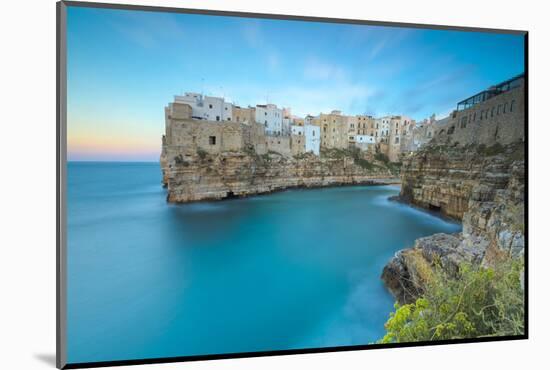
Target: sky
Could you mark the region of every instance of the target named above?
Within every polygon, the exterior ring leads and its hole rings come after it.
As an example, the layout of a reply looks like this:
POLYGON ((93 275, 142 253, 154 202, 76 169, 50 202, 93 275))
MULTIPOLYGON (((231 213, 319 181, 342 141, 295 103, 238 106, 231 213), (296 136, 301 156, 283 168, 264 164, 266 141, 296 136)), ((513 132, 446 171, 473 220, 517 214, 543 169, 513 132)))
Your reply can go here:
POLYGON ((367 114, 378 116, 398 113, 420 121, 434 113, 440 118, 446 117, 458 102, 492 85, 524 72, 523 35, 436 30, 233 17, 74 7, 69 7, 67 20, 68 160, 127 161, 158 161, 164 125, 164 108, 178 93, 195 92, 218 96, 242 106, 270 103, 291 108, 294 115, 318 114, 336 109, 350 115, 367 114))

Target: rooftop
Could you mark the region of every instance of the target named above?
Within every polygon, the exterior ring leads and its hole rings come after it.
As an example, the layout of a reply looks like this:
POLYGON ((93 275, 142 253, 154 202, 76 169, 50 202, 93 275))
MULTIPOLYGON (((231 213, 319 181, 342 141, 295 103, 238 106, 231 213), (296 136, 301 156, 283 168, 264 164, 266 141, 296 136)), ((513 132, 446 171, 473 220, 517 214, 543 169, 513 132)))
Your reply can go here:
POLYGON ((476 105, 496 96, 513 89, 521 86, 524 77, 523 73, 519 75, 498 84, 490 87, 487 89, 468 98, 457 103, 457 110, 459 111, 470 108, 475 105, 476 105))

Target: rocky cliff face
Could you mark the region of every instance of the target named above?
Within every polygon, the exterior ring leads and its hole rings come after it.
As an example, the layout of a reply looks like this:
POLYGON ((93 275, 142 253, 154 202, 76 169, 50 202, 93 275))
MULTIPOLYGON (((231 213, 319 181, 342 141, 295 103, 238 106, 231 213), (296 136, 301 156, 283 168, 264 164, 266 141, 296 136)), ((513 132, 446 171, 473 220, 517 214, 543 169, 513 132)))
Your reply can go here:
POLYGON ((293 187, 320 187, 336 185, 384 183, 394 183, 400 180, 384 165, 360 159, 355 159, 347 156, 331 157, 319 157, 309 154, 293 157, 287 157, 274 153, 258 155, 251 151, 224 152, 219 154, 173 152, 165 151, 161 159, 163 174, 163 181, 168 190, 168 201, 178 203, 205 200, 212 200, 266 193, 293 187))
POLYGON ((494 191, 505 188, 509 180, 509 171, 515 159, 523 160, 523 142, 504 147, 498 144, 492 147, 478 146, 445 146, 430 145, 411 156, 404 159, 401 171, 402 187, 400 196, 404 200, 424 208, 436 210, 447 216, 460 220, 468 209, 474 186, 479 197, 492 197, 494 191))
POLYGON ((463 232, 455 235, 438 234, 416 240, 415 245, 411 248, 399 251, 385 267, 382 274, 382 278, 390 291, 400 303, 409 303, 421 294, 424 289, 427 277, 436 263, 451 274, 457 271, 462 262, 480 263, 486 265, 492 265, 504 258, 516 258, 523 255, 524 245, 524 183, 525 177, 523 142, 503 147, 486 148, 482 146, 454 147, 455 148, 431 146, 405 160, 402 170, 402 184, 401 197, 405 200, 422 207, 440 209, 444 214, 462 220, 463 232))

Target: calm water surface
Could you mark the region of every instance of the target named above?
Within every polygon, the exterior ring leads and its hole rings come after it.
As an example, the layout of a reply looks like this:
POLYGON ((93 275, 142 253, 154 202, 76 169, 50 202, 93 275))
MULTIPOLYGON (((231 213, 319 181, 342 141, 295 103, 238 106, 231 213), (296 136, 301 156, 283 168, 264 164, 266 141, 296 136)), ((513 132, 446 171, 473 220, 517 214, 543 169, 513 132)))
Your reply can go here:
POLYGON ((348 187, 290 191, 229 201, 176 205, 166 204, 166 192, 160 185, 159 163, 69 163, 68 169, 68 362, 101 361, 365 344, 378 340, 384 333, 383 325, 393 307, 393 300, 382 284, 380 276, 383 266, 396 251, 412 244, 416 238, 439 232, 458 232, 461 226, 386 199, 400 191, 394 186, 348 187))

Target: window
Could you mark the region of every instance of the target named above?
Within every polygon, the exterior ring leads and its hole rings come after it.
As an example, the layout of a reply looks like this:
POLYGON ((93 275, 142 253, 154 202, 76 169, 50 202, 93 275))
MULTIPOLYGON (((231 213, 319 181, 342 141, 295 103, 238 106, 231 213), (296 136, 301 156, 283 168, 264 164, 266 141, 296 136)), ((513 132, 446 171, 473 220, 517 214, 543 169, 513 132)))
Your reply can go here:
POLYGON ((315 131, 312 131, 312 136, 315 136, 315 131))
POLYGON ((503 107, 503 114, 505 114, 507 109, 508 103, 505 103, 503 107))
POLYGON ((480 119, 479 117, 480 121, 483 120, 484 111, 482 110, 480 113, 480 119))
POLYGON ((216 121, 220 121, 220 116, 216 116, 216 121))
POLYGON ((497 115, 499 115, 501 110, 502 105, 499 104, 497 108, 497 115))
POLYGON ((267 112, 264 112, 264 115, 267 116, 267 112))
POLYGON ((228 109, 226 106, 225 108, 226 112, 228 109))
POLYGON ((461 123, 460 127, 463 128, 465 128, 467 123, 467 117, 465 116, 461 118, 461 123))
POLYGON ((396 137, 395 140, 395 144, 398 144, 399 142, 399 137, 396 137))
POLYGON ((212 145, 216 145, 216 137, 214 136, 209 136, 209 144, 212 145))
POLYGON ((213 108, 212 104, 209 104, 209 108, 212 109, 213 108))
POLYGON ((398 130, 397 128, 395 134, 398 135, 398 130))
POLYGON ((515 104, 515 100, 512 100, 510 104, 510 112, 513 112, 514 106, 515 104))

